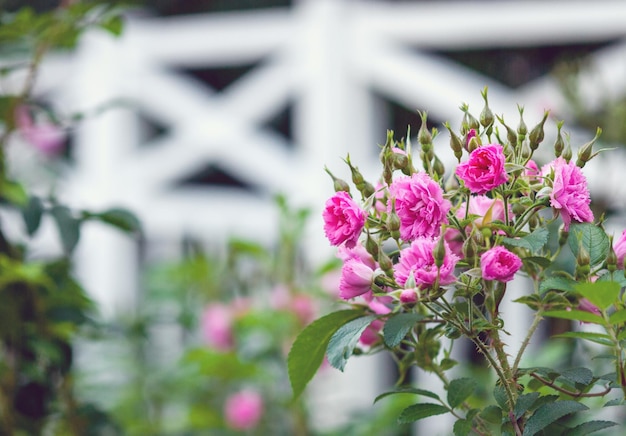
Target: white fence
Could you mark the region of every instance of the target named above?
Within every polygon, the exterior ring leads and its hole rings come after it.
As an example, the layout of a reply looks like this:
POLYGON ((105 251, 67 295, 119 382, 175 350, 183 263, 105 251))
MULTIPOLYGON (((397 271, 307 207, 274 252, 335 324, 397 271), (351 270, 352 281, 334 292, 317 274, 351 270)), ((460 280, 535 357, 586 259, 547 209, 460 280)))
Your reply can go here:
MULTIPOLYGON (((90 110, 116 100, 126 102, 80 124, 75 136, 75 166, 66 171, 60 193, 74 206, 99 209, 119 204, 139 214, 149 238, 179 238, 184 232, 210 238, 232 233, 247 236, 274 238, 275 210, 269 193, 283 192, 296 204, 314 209, 308 237, 313 262, 332 254, 322 235, 319 212, 332 187, 323 166, 347 177, 340 159, 347 154, 371 179, 376 175, 377 143, 384 141, 385 123, 376 94, 414 110, 428 110, 433 117, 459 125, 461 114, 459 104, 466 101, 476 114, 482 106, 479 90, 488 85, 491 106, 511 120, 517 120, 516 104, 524 105, 527 124, 537 123, 546 107, 567 116, 568 110, 552 78, 547 76, 514 90, 461 65, 426 53, 430 50, 475 49, 494 47, 542 46, 615 40, 626 36, 626 4, 622 1, 572 2, 408 2, 390 3, 357 1, 301 0, 293 8, 158 19, 130 17, 124 35, 117 40, 97 31, 86 36, 74 58, 50 58, 37 88, 65 112, 90 110), (180 181, 212 162, 254 187, 258 193, 215 187, 208 189, 175 186, 180 181), (250 65, 256 66, 220 93, 181 73, 181 69, 250 65), (292 111, 293 144, 263 125, 290 104, 292 111), (149 117, 167 128, 165 134, 147 142, 141 118, 149 117)), ((124 237, 96 226, 85 231, 77 255, 83 282, 108 314, 133 304, 138 273, 136 247, 124 237)), ((614 98, 626 94, 626 43, 621 41, 591 57, 596 72, 583 89, 590 105, 599 104, 593 83, 599 76, 614 98)), ((321 410, 336 410, 340 403, 369 408, 372 395, 348 388, 366 369, 355 363, 360 370, 335 379, 333 386, 346 385, 344 389, 325 399, 321 410)), ((623 191, 622 171, 590 173, 591 182, 623 191)), ((511 311, 513 340, 526 329, 526 317, 511 311)), ((451 162, 445 134, 439 136, 437 149, 446 162, 451 162)), ((429 428, 438 429, 436 422, 428 422, 429 428)))

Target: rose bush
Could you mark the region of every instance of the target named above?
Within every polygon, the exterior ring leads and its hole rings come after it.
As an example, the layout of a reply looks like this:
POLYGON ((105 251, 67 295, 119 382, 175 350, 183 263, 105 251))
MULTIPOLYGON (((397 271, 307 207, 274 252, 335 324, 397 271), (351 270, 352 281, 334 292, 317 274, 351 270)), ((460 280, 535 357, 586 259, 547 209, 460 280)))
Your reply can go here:
POLYGON ((299 395, 325 355, 332 366, 342 370, 351 355, 387 351, 397 361, 399 375, 397 388, 380 396, 376 400, 398 393, 411 393, 424 399, 404 409, 397 421, 406 424, 431 416, 449 413, 455 420, 452 431, 455 436, 482 435, 588 434, 618 424, 576 413, 589 409, 591 398, 605 398, 605 406, 623 405, 626 397, 626 357, 623 344, 626 339, 626 306, 623 289, 626 279, 622 270, 626 249, 626 231, 613 244, 601 221, 595 223, 588 186, 581 168, 598 153, 591 150, 600 133, 579 149, 576 161, 561 132, 562 123, 558 123, 553 158, 539 169, 537 149, 543 141, 548 111, 534 128, 528 130, 520 107, 520 122, 515 130, 490 110, 486 88, 482 93, 485 104, 478 119, 463 105, 464 116, 458 134, 445 122, 457 168, 447 173, 432 144, 437 129, 428 130, 424 111, 415 147, 409 139, 397 141, 390 131, 381 150, 382 176, 374 183, 368 183, 348 158, 352 181, 362 200, 356 204, 349 184, 328 171, 343 201, 332 200, 332 215, 337 222, 355 221, 358 225, 341 225, 343 242, 332 232, 325 232, 331 245, 338 245, 345 272, 342 297, 347 307, 318 319, 300 333, 292 347, 288 361, 293 394, 299 395), (523 366, 528 345, 542 320, 551 317, 594 326, 598 331, 570 330, 558 337, 593 343, 602 348, 603 364, 584 359, 594 370, 580 366, 553 367, 523 366), (535 314, 521 343, 506 346, 507 323, 499 307, 509 297, 508 283, 524 278, 528 291, 514 301, 532 308, 535 314), (474 377, 457 375, 465 369, 449 353, 455 340, 462 337, 472 342, 490 371, 491 388, 479 385, 474 377), (446 398, 418 385, 402 384, 414 366, 440 379, 446 398), (360 247, 359 261, 345 254, 348 247, 360 247), (455 379, 447 372, 456 366, 455 379), (356 215, 358 220, 342 218, 356 215))

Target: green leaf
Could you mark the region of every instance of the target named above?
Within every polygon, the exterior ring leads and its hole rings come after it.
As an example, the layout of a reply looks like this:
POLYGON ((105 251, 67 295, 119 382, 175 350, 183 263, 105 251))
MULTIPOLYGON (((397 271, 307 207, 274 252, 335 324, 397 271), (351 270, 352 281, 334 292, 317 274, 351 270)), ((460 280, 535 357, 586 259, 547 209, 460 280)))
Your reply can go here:
POLYGON ((503 410, 509 410, 508 399, 505 388, 502 385, 498 384, 494 387, 493 395, 499 407, 503 410))
POLYGON ((518 398, 514 408, 514 413, 515 419, 518 419, 526 413, 533 405, 539 397, 539 392, 533 392, 528 394, 520 395, 518 398))
POLYGON ((617 423, 609 421, 588 421, 566 431, 563 435, 566 436, 584 436, 600 430, 618 425, 617 423))
POLYGON ((472 423, 470 420, 464 419, 459 419, 454 423, 453 430, 454 436, 468 436, 472 430, 472 423))
POLYGON ((22 209, 22 215, 26 226, 27 232, 29 236, 33 236, 39 227, 42 217, 44 210, 41 199, 36 196, 31 196, 29 200, 24 209, 22 209))
POLYGON ((464 402, 467 398, 473 394, 477 386, 476 380, 472 378, 460 378, 451 381, 448 387, 447 392, 447 399, 448 403, 452 409, 456 408, 464 402))
POLYGON ((141 229, 141 224, 136 216, 128 210, 120 208, 113 208, 97 214, 90 214, 89 216, 111 225, 125 232, 139 232, 141 229))
POLYGON ((592 342, 607 346, 612 346, 614 345, 609 335, 600 333, 593 332, 575 331, 567 332, 553 336, 557 338, 572 338, 588 340, 592 342))
POLYGON ((541 249, 545 245, 548 240, 549 232, 547 228, 540 227, 531 233, 521 238, 503 238, 503 244, 510 246, 524 248, 529 250, 533 253, 535 253, 541 249))
POLYGON ((552 263, 548 258, 540 256, 529 256, 527 257, 523 257, 522 259, 523 263, 532 263, 537 265, 545 269, 549 267, 552 263))
POLYGON ((383 329, 383 335, 386 346, 393 347, 398 345, 414 325, 419 321, 425 318, 424 315, 416 313, 399 313, 388 318, 383 329))
POLYGON ((562 377, 574 383, 579 383, 584 385, 588 385, 593 379, 593 372, 587 368, 583 367, 578 367, 565 370, 561 372, 561 377, 562 377))
POLYGON ((620 287, 626 287, 626 278, 623 273, 623 270, 617 270, 613 273, 606 273, 601 275, 595 282, 615 282, 619 283, 620 287))
POLYGON ((495 424, 499 424, 502 420, 502 409, 495 405, 489 405, 482 410, 479 415, 488 422, 495 424))
POLYGON ((331 313, 309 324, 298 336, 294 342, 289 352, 287 361, 289 377, 294 395, 296 399, 304 390, 309 381, 312 379, 322 362, 329 342, 334 333, 343 325, 352 320, 359 317, 364 313, 360 310, 344 310, 331 313))
POLYGON ((588 410, 588 407, 575 401, 567 400, 547 403, 538 408, 532 416, 528 420, 523 432, 523 436, 530 436, 534 435, 559 419, 569 414, 585 410, 588 410))
POLYGON ((603 262, 607 257, 609 250, 609 239, 604 230, 597 226, 591 223, 573 223, 570 227, 568 241, 571 250, 575 258, 578 254, 579 247, 581 246, 586 250, 590 257, 592 266, 603 262))
POLYGON ((370 315, 352 320, 340 327, 332 336, 328 344, 327 351, 328 362, 334 367, 343 372, 348 359, 353 353, 355 347, 361 335, 371 322, 378 318, 374 315, 370 315))
POLYGON ((550 277, 544 280, 540 283, 539 288, 540 293, 544 293, 550 290, 558 290, 568 292, 574 292, 574 287, 577 283, 575 280, 564 277, 553 276, 555 277, 550 277))
POLYGON ((606 323, 603 318, 599 316, 592 313, 580 310, 573 309, 568 311, 564 310, 548 311, 544 312, 544 316, 586 322, 603 325, 606 323))
POLYGON ((610 306, 617 301, 621 287, 619 283, 613 282, 600 282, 598 283, 580 283, 576 285, 575 290, 601 310, 605 310, 610 306))
POLYGON ((70 209, 65 206, 56 205, 52 208, 51 213, 57 225, 64 250, 66 254, 71 254, 79 240, 80 234, 80 221, 72 215, 70 209))
POLYGON ((398 418, 398 424, 408 424, 432 416, 448 413, 449 411, 447 408, 441 405, 430 403, 419 403, 408 407, 403 410, 398 418))
POLYGON ((618 325, 622 324, 626 322, 626 309, 622 309, 615 312, 609 317, 609 321, 611 324, 618 325))
POLYGON ((422 389, 411 387, 413 386, 403 386, 394 390, 383 393, 379 395, 375 398, 374 403, 385 397, 396 394, 400 394, 404 393, 420 395, 424 396, 440 401, 440 399, 438 395, 430 391, 422 389))
POLYGON ((27 204, 29 199, 25 189, 22 185, 16 182, 8 180, 3 180, 0 186, 0 193, 1 197, 5 199, 9 202, 19 207, 25 207, 27 204))

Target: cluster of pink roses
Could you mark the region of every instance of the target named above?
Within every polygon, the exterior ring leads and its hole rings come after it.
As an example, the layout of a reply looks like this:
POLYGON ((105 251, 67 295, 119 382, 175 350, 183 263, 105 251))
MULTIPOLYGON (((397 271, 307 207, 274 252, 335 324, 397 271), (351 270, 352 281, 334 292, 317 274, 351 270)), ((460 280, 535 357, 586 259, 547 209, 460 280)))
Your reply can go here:
MULTIPOLYGON (((594 222, 587 182, 578 165, 558 151, 556 159, 540 168, 529 156, 523 157, 520 144, 502 146, 499 142, 482 145, 477 129, 465 130, 465 145, 454 145, 456 136, 452 134, 451 144, 459 161, 452 177, 453 183, 445 183, 441 169, 437 169, 429 132, 419 134, 424 171, 417 171, 412 165, 411 150, 401 144, 388 142, 381 153, 384 171, 374 193, 366 190, 360 172, 349 163, 354 182, 361 193, 362 203, 354 199, 346 182, 335 183, 336 193, 327 200, 323 211, 324 231, 331 244, 338 247, 343 264, 338 295, 345 300, 362 297, 374 313, 383 314, 394 304, 407 304, 436 297, 459 281, 457 271, 477 268, 483 281, 506 283, 523 267, 523 252, 502 242, 503 238, 516 238, 517 234, 510 230, 527 228, 531 217, 541 209, 549 207, 563 220, 563 231, 567 232, 572 222, 594 222), (462 147, 469 155, 462 160, 462 147), (395 170, 401 170, 403 175, 394 175, 395 170)), ((626 242, 620 242, 614 248, 622 263, 626 250, 626 242)), ((543 137, 543 130, 530 134, 530 141, 535 148, 543 137)), ((491 137, 491 130, 485 129, 482 134, 491 137)))

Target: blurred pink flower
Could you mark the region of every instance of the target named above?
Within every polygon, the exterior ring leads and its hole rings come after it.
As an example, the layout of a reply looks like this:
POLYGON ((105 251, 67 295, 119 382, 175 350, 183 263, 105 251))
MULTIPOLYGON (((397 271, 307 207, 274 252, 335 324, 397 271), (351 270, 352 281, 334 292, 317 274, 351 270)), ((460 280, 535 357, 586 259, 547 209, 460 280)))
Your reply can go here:
POLYGON ((256 427, 263 413, 263 398, 256 390, 246 389, 233 394, 227 398, 224 407, 224 413, 226 421, 229 427, 238 430, 248 430, 256 427))
POLYGON ((317 312, 315 303, 313 299, 308 295, 303 294, 293 295, 290 305, 290 310, 294 313, 303 326, 304 325, 308 324, 314 320, 317 312))
POLYGON ((542 168, 542 174, 548 174, 554 169, 553 189, 550 195, 550 202, 552 207, 559 211, 564 224, 564 230, 568 231, 572 219, 579 222, 592 222, 594 218, 593 213, 589 206, 591 201, 586 179, 581 170, 572 162, 567 162, 562 157, 558 157, 553 161, 542 168))
POLYGON ((55 124, 48 122, 40 122, 36 124, 33 119, 27 106, 21 105, 16 110, 16 122, 18 130, 27 141, 43 154, 49 156, 53 156, 59 154, 63 149, 67 136, 66 132, 62 128, 55 124))
MULTIPOLYGON (((380 338, 379 333, 384 325, 384 321, 377 319, 372 322, 363 332, 358 341, 363 345, 370 346, 377 342, 380 338)), ((369 307, 375 314, 382 315, 390 313, 391 309, 378 298, 374 298, 369 303, 369 307)))
POLYGON ((405 241, 412 241, 420 237, 438 237, 441 232, 441 225, 448 222, 446 215, 451 207, 451 203, 443 197, 443 189, 427 173, 416 173, 409 177, 402 177, 395 180, 389 188, 390 198, 388 205, 388 211, 392 211, 392 201, 395 201, 395 210, 400 220, 400 236, 405 241))
POLYGON ((327 237, 332 245, 337 246, 345 242, 346 246, 350 248, 355 246, 365 222, 366 214, 347 192, 343 191, 339 191, 326 201, 325 208, 323 212, 324 230, 327 237))
POLYGON ((207 306, 202 314, 201 321, 201 331, 204 339, 208 345, 220 351, 228 351, 232 349, 234 345, 234 341, 232 329, 233 318, 233 314, 230 307, 221 303, 212 303, 207 306))
POLYGON ((480 261, 483 279, 488 280, 495 280, 503 282, 507 282, 513 279, 514 275, 522 266, 522 261, 518 256, 502 246, 495 246, 482 254, 480 261))
POLYGON ((435 263, 433 252, 437 244, 436 240, 429 238, 417 238, 409 247, 405 248, 400 252, 400 256, 398 262, 394 267, 394 274, 396 282, 401 286, 405 286, 410 277, 412 276, 416 286, 422 289, 433 285, 439 276, 438 285, 446 285, 454 282, 456 279, 453 273, 456 264, 459 259, 457 255, 453 254, 445 242, 445 254, 442 265, 439 270, 435 263))
POLYGON ((478 194, 484 194, 497 187, 503 184, 507 181, 507 176, 505 168, 505 157, 502 146, 498 144, 489 144, 480 146, 471 152, 468 160, 458 165, 455 172, 460 179, 464 182, 466 187, 473 193, 478 194))

